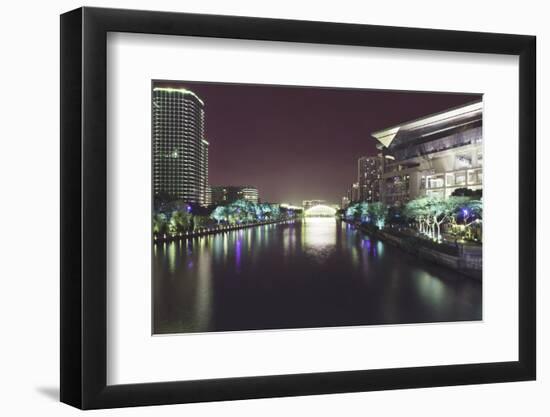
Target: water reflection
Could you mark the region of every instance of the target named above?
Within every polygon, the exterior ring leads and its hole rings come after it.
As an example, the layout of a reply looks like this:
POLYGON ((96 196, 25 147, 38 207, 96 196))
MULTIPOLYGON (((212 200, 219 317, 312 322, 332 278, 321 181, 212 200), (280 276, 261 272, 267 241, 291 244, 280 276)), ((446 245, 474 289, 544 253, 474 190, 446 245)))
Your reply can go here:
POLYGON ((314 218, 310 217, 305 219, 303 222, 305 233, 303 239, 306 248, 311 248, 315 251, 315 248, 333 247, 336 243, 337 230, 336 225, 336 220, 333 218, 314 218))
POLYGON ((481 284, 443 268, 427 264, 393 247, 371 238, 332 218, 309 218, 293 224, 269 225, 154 246, 153 254, 154 316, 154 333, 167 333, 336 326, 471 320, 481 320, 481 284))

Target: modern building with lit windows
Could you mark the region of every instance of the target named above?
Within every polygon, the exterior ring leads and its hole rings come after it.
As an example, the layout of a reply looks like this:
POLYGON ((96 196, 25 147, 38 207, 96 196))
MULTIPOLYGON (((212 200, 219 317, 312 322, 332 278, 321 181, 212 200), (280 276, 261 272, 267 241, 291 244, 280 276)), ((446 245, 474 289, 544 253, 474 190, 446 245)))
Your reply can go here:
POLYGON ((448 110, 372 133, 373 137, 379 142, 377 148, 381 150, 382 174, 380 192, 380 200, 389 205, 401 205, 419 196, 437 196, 447 198, 458 188, 467 188, 473 190, 481 190, 483 185, 482 110, 482 102, 478 101, 473 103, 448 110))
POLYGON ((359 201, 359 183, 357 182, 351 185, 351 186, 347 191, 347 196, 346 194, 347 200, 350 202, 347 204, 355 203, 359 201))
POLYGON ((243 200, 255 203, 259 203, 259 193, 257 188, 249 185, 241 186, 224 185, 222 186, 210 186, 211 202, 213 204, 228 204, 239 200, 243 200))
POLYGON ((193 92, 184 88, 153 87, 153 109, 152 113, 153 123, 152 153, 153 161, 153 194, 197 204, 206 205, 208 196, 208 152, 209 144, 206 140, 204 125, 205 121, 204 102, 193 92))
POLYGON ((381 156, 365 156, 358 159, 358 181, 359 193, 358 198, 360 201, 371 202, 377 202, 380 198, 380 182, 382 171, 381 156))

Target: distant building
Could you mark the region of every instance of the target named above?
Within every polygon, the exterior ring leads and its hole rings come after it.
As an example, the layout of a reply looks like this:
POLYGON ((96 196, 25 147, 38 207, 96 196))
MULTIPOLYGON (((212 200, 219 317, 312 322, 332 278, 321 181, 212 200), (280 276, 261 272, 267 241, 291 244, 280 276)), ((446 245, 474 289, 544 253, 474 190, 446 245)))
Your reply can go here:
POLYGON ((353 183, 350 188, 347 192, 347 197, 349 201, 349 203, 354 203, 360 201, 359 194, 359 184, 357 183, 353 183))
POLYGON ((207 205, 208 165, 208 143, 205 139, 204 120, 205 122, 204 102, 192 91, 182 88, 154 87, 153 92, 153 107, 152 111, 153 125, 152 149, 153 167, 153 191, 155 195, 162 195, 170 198, 203 205, 207 205))
POLYGON ((358 159, 358 184, 359 190, 358 201, 373 202, 379 201, 380 197, 380 181, 382 173, 382 165, 380 156, 365 156, 358 159))
POLYGON ((211 205, 212 203, 212 188, 209 184, 206 188, 206 205, 211 205))
POLYGON ((255 203, 259 203, 259 197, 258 188, 251 186, 239 186, 226 185, 222 186, 210 186, 211 204, 225 204, 232 203, 239 200, 244 200, 255 203))
POLYGON ((321 205, 327 205, 327 204, 326 200, 303 200, 302 205, 303 209, 306 210, 314 206, 321 205))
POLYGON ((413 121, 372 133, 373 137, 379 142, 378 147, 382 152, 383 162, 381 184, 381 200, 388 205, 401 205, 419 196, 437 196, 446 198, 459 188, 468 188, 474 190, 481 190, 483 185, 482 110, 482 102, 478 101, 470 104, 451 109, 413 121))
POLYGON ((341 207, 344 209, 348 207, 350 203, 350 199, 346 196, 343 196, 341 202, 341 207))
POLYGON ((242 188, 242 192, 243 198, 247 201, 249 201, 255 203, 259 203, 260 199, 259 198, 259 194, 258 189, 252 186, 245 186, 243 187, 242 188))

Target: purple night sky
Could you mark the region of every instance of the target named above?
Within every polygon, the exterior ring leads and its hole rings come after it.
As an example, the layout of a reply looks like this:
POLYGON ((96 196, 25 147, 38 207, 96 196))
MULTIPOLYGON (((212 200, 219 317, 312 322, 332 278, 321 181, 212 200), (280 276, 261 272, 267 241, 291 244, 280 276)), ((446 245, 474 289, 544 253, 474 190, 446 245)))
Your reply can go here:
POLYGON ((156 86, 184 87, 193 91, 205 101, 206 127, 206 139, 210 142, 209 157, 209 181, 211 185, 253 185, 257 187, 262 201, 299 204, 305 199, 323 199, 338 205, 352 183, 357 181, 357 160, 360 156, 377 154, 376 141, 370 136, 372 132, 479 99, 480 94, 405 92, 383 90, 301 87, 173 81, 155 83, 156 86))

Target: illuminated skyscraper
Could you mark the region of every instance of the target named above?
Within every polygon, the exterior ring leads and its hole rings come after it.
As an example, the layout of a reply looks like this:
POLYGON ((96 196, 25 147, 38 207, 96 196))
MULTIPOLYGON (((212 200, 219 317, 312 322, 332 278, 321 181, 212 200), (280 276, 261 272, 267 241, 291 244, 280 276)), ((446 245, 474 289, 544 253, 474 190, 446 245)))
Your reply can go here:
POLYGON ((189 90, 182 88, 154 87, 153 92, 153 188, 154 194, 203 205, 207 204, 208 192, 208 150, 209 144, 205 139, 204 134, 205 104, 196 94, 189 90))
POLYGON ((358 158, 358 174, 359 196, 359 201, 372 202, 380 201, 380 180, 382 172, 381 157, 375 156, 365 157, 358 158))

